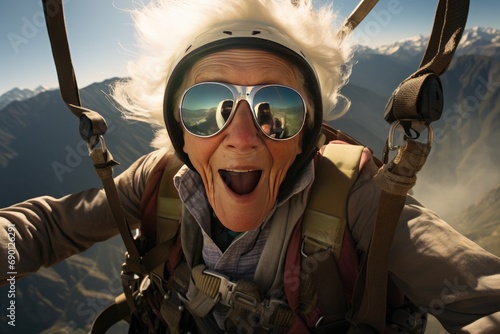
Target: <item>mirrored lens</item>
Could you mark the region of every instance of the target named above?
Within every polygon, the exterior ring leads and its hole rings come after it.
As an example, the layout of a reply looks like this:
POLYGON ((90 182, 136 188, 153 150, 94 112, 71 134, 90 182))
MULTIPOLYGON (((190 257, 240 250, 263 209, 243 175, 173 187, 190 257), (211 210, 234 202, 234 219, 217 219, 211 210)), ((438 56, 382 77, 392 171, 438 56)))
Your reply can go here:
POLYGON ((191 87, 185 94, 181 106, 181 115, 182 121, 186 129, 193 134, 200 136, 211 136, 220 130, 224 125, 230 115, 233 103, 233 97, 232 93, 227 87, 220 85, 207 83, 191 87))
MULTIPOLYGON (((304 103, 299 93, 290 88, 282 86, 266 86, 259 89, 248 97, 248 102, 252 104, 255 120, 264 134, 273 139, 282 140, 290 138, 300 132, 304 123, 306 111, 304 103)), ((234 96, 230 88, 218 83, 202 83, 189 88, 184 95, 181 105, 181 116, 184 127, 192 134, 203 137, 212 136, 222 129, 230 117, 234 104, 234 96)))
POLYGON ((256 119, 263 132, 271 138, 280 139, 287 139, 297 134, 301 129, 303 125, 305 117, 305 108, 304 103, 300 95, 295 91, 287 87, 277 86, 269 86, 261 89, 256 93, 253 99, 254 107, 254 112, 256 115, 256 119))

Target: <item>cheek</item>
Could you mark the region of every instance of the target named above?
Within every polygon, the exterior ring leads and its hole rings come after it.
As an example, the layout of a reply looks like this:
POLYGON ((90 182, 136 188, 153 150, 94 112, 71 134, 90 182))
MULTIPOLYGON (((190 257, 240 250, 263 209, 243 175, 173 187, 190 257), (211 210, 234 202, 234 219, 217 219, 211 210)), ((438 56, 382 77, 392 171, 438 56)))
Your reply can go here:
POLYGON ((294 161, 297 155, 300 154, 302 150, 301 145, 301 140, 299 136, 295 138, 290 140, 290 142, 282 143, 273 143, 269 148, 271 153, 273 157, 273 168, 272 175, 276 178, 274 183, 279 186, 285 177, 287 171, 294 161))
POLYGON ((206 186, 207 184, 207 179, 211 178, 210 161, 213 154, 217 147, 217 144, 210 139, 198 138, 193 136, 189 134, 184 134, 184 144, 183 151, 188 155, 191 162, 193 166, 201 176, 206 186))

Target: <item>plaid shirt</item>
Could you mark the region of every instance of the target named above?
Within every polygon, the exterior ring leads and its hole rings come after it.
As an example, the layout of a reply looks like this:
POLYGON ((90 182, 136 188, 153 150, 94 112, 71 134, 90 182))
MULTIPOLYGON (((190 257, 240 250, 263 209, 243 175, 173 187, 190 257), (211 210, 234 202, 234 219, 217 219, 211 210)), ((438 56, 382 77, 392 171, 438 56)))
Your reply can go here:
POLYGON ((174 178, 174 183, 179 193, 181 199, 186 208, 198 223, 202 231, 203 237, 203 257, 206 265, 211 269, 226 275, 233 280, 244 279, 253 279, 259 259, 269 234, 268 222, 277 208, 287 201, 293 196, 303 191, 311 184, 314 178, 314 164, 312 161, 297 180, 287 196, 281 201, 275 204, 262 224, 256 229, 239 234, 228 248, 223 253, 211 238, 211 219, 212 211, 210 207, 202 180, 198 173, 191 170, 186 166, 182 167, 174 178))

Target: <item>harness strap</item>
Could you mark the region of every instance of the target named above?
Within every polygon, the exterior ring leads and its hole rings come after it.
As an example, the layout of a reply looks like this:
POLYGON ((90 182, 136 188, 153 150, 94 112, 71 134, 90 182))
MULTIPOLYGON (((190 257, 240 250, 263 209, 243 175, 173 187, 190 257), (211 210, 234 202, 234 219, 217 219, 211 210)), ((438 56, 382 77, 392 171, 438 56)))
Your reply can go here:
POLYGON ((469 0, 440 0, 437 7, 432 32, 424 55, 417 71, 402 82, 394 92, 386 107, 384 118, 390 123, 399 120, 419 120, 428 123, 440 119, 443 107, 443 94, 439 75, 443 74, 449 66, 462 35, 467 19, 469 7, 469 0))
POLYGON ((126 297, 124 293, 122 293, 115 298, 115 302, 103 310, 99 314, 95 319, 92 325, 90 333, 93 334, 98 334, 105 333, 107 330, 120 321, 125 319, 129 319, 131 314, 131 310, 128 304, 126 297))
POLYGON ((112 155, 107 149, 103 137, 107 128, 104 118, 96 112, 82 107, 75 75, 72 64, 65 24, 62 0, 42 0, 47 28, 58 77, 61 94, 70 111, 80 119, 80 135, 87 142, 94 167, 102 182, 116 224, 121 234, 130 259, 130 265, 137 269, 141 267, 140 253, 134 240, 122 209, 113 176, 112 167, 119 164, 112 159, 112 155))
POLYGON ((346 225, 346 218, 347 200, 351 187, 357 177, 361 157, 364 146, 336 144, 324 145, 322 156, 320 154, 318 164, 315 170, 316 176, 322 182, 315 182, 312 187, 303 225, 303 246, 302 253, 311 254, 320 249, 329 249, 334 255, 336 262, 340 257, 340 253, 346 225), (336 198, 333 202, 331 196, 333 188, 338 195, 342 194, 342 198, 336 198))
POLYGON ((192 315, 197 318, 205 318, 213 308, 218 304, 224 305, 232 308, 232 312, 247 312, 256 315, 264 328, 288 328, 291 324, 295 315, 286 303, 278 299, 263 299, 259 290, 255 283, 250 281, 241 280, 236 283, 230 281, 228 277, 224 275, 214 271, 206 269, 206 266, 201 264, 194 267, 191 274, 192 279, 189 283, 189 287, 186 296, 180 296, 183 302, 189 310, 192 315))
POLYGON ((443 93, 439 76, 447 69, 462 35, 468 15, 469 0, 439 0, 437 8, 432 33, 425 53, 418 70, 402 82, 392 95, 386 107, 384 117, 391 125, 391 131, 398 125, 402 125, 406 133, 405 145, 397 148, 393 145, 390 131, 384 154, 384 163, 388 160, 387 149, 398 149, 398 153, 393 161, 383 166, 375 177, 375 181, 381 190, 377 216, 369 248, 356 283, 353 299, 353 307, 349 315, 350 320, 365 331, 367 325, 381 334, 385 327, 389 254, 396 227, 405 204, 406 195, 416 182, 416 174, 422 167, 430 151, 432 139, 432 129, 429 124, 440 118, 443 107, 443 93), (413 127, 422 123, 427 126, 429 132, 428 143, 420 143, 412 140, 418 138, 419 134, 413 127), (411 131, 417 132, 416 138, 411 131))
POLYGON ((376 4, 377 4, 378 0, 362 0, 354 10, 345 21, 339 30, 337 34, 337 38, 342 40, 342 39, 356 28, 362 20, 366 17, 376 4))
POLYGON ((381 189, 381 196, 376 220, 369 249, 356 284, 353 299, 353 307, 349 318, 356 324, 367 324, 382 333, 385 326, 385 320, 387 293, 388 265, 391 245, 399 218, 405 204, 407 194, 416 182, 416 174, 423 166, 430 151, 430 144, 408 140, 405 146, 399 149, 398 154, 391 163, 380 169, 374 180, 381 189))
MULTIPOLYGON (((342 282, 337 263, 339 262, 347 224, 347 201, 350 190, 358 175, 363 146, 336 144, 329 144, 324 147, 316 167, 316 178, 322 182, 315 182, 312 188, 307 211, 304 218, 302 230, 303 238, 301 249, 303 268, 308 267, 312 261, 317 269, 310 271, 306 277, 312 276, 315 294, 317 294, 320 311, 323 316, 317 324, 317 328, 344 321, 347 310, 347 303, 342 282), (331 197, 332 189, 335 189, 336 196, 333 201, 331 197)), ((307 284, 307 279, 300 284, 307 284)), ((310 307, 305 314, 311 311, 310 307)))

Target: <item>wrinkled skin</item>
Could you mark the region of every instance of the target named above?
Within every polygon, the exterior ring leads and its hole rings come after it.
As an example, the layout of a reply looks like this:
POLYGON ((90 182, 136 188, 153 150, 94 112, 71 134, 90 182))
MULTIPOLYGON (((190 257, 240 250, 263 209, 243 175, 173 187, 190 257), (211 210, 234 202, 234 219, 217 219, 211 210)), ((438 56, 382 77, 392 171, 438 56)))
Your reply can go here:
MULTIPOLYGON (((235 115, 228 126, 221 133, 209 138, 199 138, 184 131, 184 149, 193 165, 202 178, 209 202, 221 223, 229 229, 238 232, 253 230, 262 223, 274 205, 281 185, 289 168, 297 155, 301 153, 301 142, 302 134, 283 142, 275 141, 266 137, 256 126, 253 120, 249 104, 243 100, 238 103, 235 115), (229 177, 231 185, 237 184, 241 173, 249 170, 261 172, 255 189, 248 193, 240 194, 227 184, 229 177)), ((265 84, 280 84, 292 87, 305 95, 296 71, 282 58, 267 52, 255 50, 226 50, 206 56, 197 62, 189 74, 188 84, 210 81, 216 81, 249 86, 265 84)), ((244 181, 240 187, 246 186, 244 181)))

